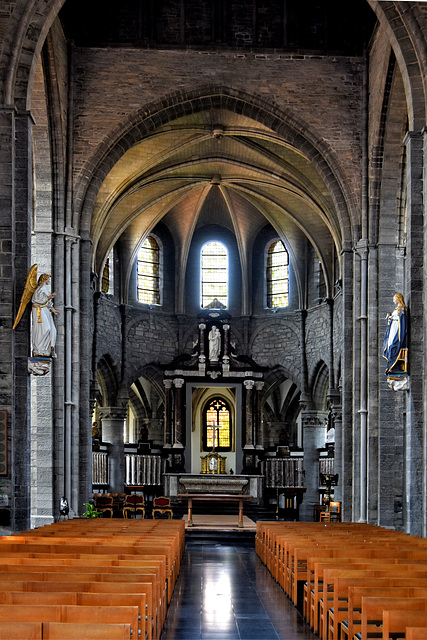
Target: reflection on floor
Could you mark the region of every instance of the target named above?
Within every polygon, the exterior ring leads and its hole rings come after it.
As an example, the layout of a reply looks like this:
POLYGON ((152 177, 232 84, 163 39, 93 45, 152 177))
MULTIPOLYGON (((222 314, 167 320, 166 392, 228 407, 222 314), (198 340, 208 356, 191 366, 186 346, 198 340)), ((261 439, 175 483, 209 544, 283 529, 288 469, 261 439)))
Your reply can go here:
POLYGON ((245 546, 223 546, 219 544, 194 545, 187 543, 185 554, 161 638, 163 640, 307 640, 316 638, 295 608, 256 556, 253 548, 245 546))

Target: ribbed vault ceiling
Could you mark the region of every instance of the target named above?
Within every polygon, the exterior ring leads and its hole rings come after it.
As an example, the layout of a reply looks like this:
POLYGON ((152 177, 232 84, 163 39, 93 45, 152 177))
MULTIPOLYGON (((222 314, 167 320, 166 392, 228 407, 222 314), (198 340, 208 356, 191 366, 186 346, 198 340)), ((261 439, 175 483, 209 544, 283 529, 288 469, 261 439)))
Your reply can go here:
POLYGON ((245 266, 257 233, 269 222, 288 245, 296 270, 304 266, 298 263, 306 238, 315 248, 323 265, 327 279, 331 271, 334 242, 338 251, 341 247, 339 225, 330 195, 320 175, 305 156, 268 128, 249 118, 224 110, 200 112, 178 119, 148 135, 122 156, 105 179, 99 191, 92 218, 93 268, 99 274, 110 250, 119 239, 128 248, 129 264, 124 267, 128 273, 141 241, 161 219, 173 236, 178 254, 178 264, 184 270, 193 232, 202 225, 215 223, 226 227, 235 234, 242 262, 245 266))

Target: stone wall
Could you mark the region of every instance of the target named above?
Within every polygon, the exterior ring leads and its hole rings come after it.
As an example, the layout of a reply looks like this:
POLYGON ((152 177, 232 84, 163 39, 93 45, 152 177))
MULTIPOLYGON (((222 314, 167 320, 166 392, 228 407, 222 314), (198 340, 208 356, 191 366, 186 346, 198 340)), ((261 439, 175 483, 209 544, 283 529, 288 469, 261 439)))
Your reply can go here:
POLYGON ((75 50, 74 125, 75 181, 99 143, 110 139, 113 132, 119 129, 126 119, 149 103, 162 99, 168 105, 168 95, 179 90, 193 92, 201 87, 212 84, 225 86, 266 99, 271 103, 294 114, 331 147, 353 191, 352 195, 357 203, 360 192, 360 163, 361 157, 360 134, 362 102, 361 98, 363 60, 358 58, 313 56, 309 55, 299 56, 281 53, 250 53, 223 51, 104 49, 80 49, 75 50))

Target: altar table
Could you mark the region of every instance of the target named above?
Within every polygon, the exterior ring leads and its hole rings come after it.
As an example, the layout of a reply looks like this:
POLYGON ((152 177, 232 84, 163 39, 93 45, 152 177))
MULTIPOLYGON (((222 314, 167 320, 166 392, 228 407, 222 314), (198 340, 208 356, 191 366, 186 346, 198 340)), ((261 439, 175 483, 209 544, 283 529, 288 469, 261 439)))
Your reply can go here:
POLYGON ((206 502, 238 502, 239 507, 238 520, 238 527, 243 528, 243 502, 251 500, 251 496, 239 494, 220 494, 216 493, 208 494, 178 494, 177 498, 179 501, 183 501, 187 500, 188 504, 188 527, 193 526, 192 514, 193 502, 197 501, 206 502))

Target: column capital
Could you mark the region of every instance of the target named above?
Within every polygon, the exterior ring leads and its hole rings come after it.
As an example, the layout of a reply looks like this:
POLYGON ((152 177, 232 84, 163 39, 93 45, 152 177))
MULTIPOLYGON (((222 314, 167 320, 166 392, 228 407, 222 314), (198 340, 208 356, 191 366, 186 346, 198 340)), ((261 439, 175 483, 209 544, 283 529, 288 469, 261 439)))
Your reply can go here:
POLYGON ((126 407, 118 406, 111 406, 107 407, 99 407, 99 413, 101 420, 124 420, 126 416, 126 407))
POLYGON ((172 380, 170 379, 164 379, 163 382, 164 387, 167 389, 171 389, 172 387, 172 380))
POLYGON ((173 381, 174 386, 179 389, 180 387, 181 389, 184 383, 184 379, 182 378, 174 378, 173 381))
POLYGON ((247 390, 253 389, 255 382, 254 384, 254 380, 244 380, 243 384, 247 390))

